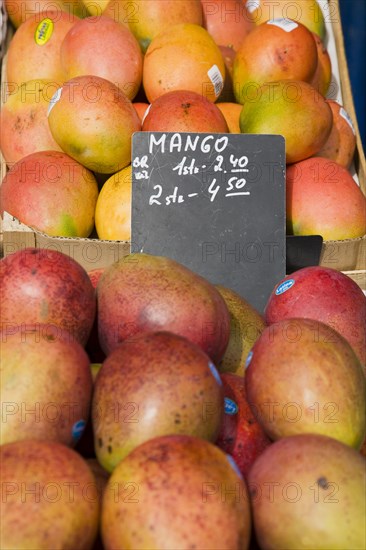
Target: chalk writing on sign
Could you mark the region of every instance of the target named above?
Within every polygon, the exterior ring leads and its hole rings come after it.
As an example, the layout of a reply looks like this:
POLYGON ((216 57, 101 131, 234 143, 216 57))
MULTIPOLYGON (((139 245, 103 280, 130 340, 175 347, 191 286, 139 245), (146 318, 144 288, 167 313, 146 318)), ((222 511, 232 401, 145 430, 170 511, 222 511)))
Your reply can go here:
MULTIPOLYGON (((212 135, 207 135, 202 139, 198 136, 177 133, 172 135, 167 143, 167 133, 158 138, 153 133, 149 137, 149 154, 153 156, 157 153, 183 153, 183 155, 171 168, 180 178, 202 175, 207 185, 202 189, 202 179, 197 179, 197 191, 185 193, 180 189, 178 185, 174 186, 172 194, 165 195, 162 184, 156 184, 152 187, 148 205, 162 205, 179 204, 199 196, 204 193, 210 201, 214 202, 220 191, 227 197, 249 196, 250 192, 247 188, 247 175, 250 169, 249 159, 247 155, 230 154, 227 160, 222 154, 228 145, 228 136, 216 137, 212 135), (208 155, 207 163, 198 162, 196 158, 184 153, 195 153, 197 150, 208 155)), ((135 180, 150 180, 151 170, 149 164, 149 155, 134 158, 132 164, 135 180)), ((204 157, 200 154, 201 162, 204 157)))

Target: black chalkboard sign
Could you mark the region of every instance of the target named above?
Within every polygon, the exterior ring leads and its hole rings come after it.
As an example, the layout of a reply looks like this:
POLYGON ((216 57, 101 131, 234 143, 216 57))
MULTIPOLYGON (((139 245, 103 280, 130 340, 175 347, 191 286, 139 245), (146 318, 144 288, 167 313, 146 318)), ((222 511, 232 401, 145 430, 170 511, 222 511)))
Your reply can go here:
POLYGON ((314 266, 319 265, 322 250, 323 238, 319 235, 311 235, 307 236, 286 236, 286 273, 289 274, 305 267, 314 266))
POLYGON ((285 275, 286 264, 285 209, 285 144, 283 136, 273 135, 138 132, 132 137, 132 224, 131 251, 149 253, 169 257, 176 260, 215 283, 229 287, 247 299, 253 306, 262 311, 273 288, 285 275))

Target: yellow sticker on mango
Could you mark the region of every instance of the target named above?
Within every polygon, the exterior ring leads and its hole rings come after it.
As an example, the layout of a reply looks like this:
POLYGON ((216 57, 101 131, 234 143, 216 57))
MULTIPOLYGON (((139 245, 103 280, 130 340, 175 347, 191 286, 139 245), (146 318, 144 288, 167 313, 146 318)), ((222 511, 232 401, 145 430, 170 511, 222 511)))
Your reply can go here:
POLYGON ((38 25, 35 32, 35 40, 36 44, 41 46, 47 43, 49 39, 50 39, 53 32, 54 26, 54 22, 49 18, 44 18, 38 25))

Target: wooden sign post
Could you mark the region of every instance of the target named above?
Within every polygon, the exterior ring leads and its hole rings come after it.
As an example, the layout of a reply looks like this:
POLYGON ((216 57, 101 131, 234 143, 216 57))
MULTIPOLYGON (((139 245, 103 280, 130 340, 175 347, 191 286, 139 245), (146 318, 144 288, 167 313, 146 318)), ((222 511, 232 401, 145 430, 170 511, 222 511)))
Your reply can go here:
POLYGON ((238 134, 173 133, 136 132, 132 138, 132 225, 131 252, 142 252, 165 256, 175 259, 214 283, 226 286, 239 293, 261 312, 275 284, 285 276, 286 266, 285 190, 285 145, 283 136, 238 134))

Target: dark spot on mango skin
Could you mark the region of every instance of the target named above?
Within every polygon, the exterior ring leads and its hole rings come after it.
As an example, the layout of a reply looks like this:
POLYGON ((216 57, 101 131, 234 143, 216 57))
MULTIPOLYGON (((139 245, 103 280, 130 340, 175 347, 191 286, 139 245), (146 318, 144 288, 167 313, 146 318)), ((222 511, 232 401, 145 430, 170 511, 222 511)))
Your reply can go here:
POLYGON ((98 438, 98 443, 99 447, 102 447, 103 446, 103 442, 102 438, 98 438))
POLYGON ((317 483, 319 487, 325 490, 329 488, 329 485, 327 479, 325 477, 321 477, 317 479, 317 483))
POLYGON ((111 445, 108 445, 107 449, 109 454, 112 454, 112 450, 113 450, 111 445))
POLYGON ((185 114, 188 115, 189 113, 189 109, 191 106, 192 105, 188 102, 186 103, 182 103, 181 105, 183 109, 185 114))
POLYGON ((160 463, 168 462, 169 460, 169 455, 166 446, 162 445, 156 450, 157 451, 153 454, 149 455, 149 461, 160 463))
POLYGON ((22 122, 20 117, 18 115, 15 121, 13 127, 15 131, 20 131, 22 128, 22 122))
POLYGON ((275 51, 275 55, 280 67, 283 72, 288 72, 289 68, 288 63, 292 61, 292 57, 287 49, 278 49, 275 51))

